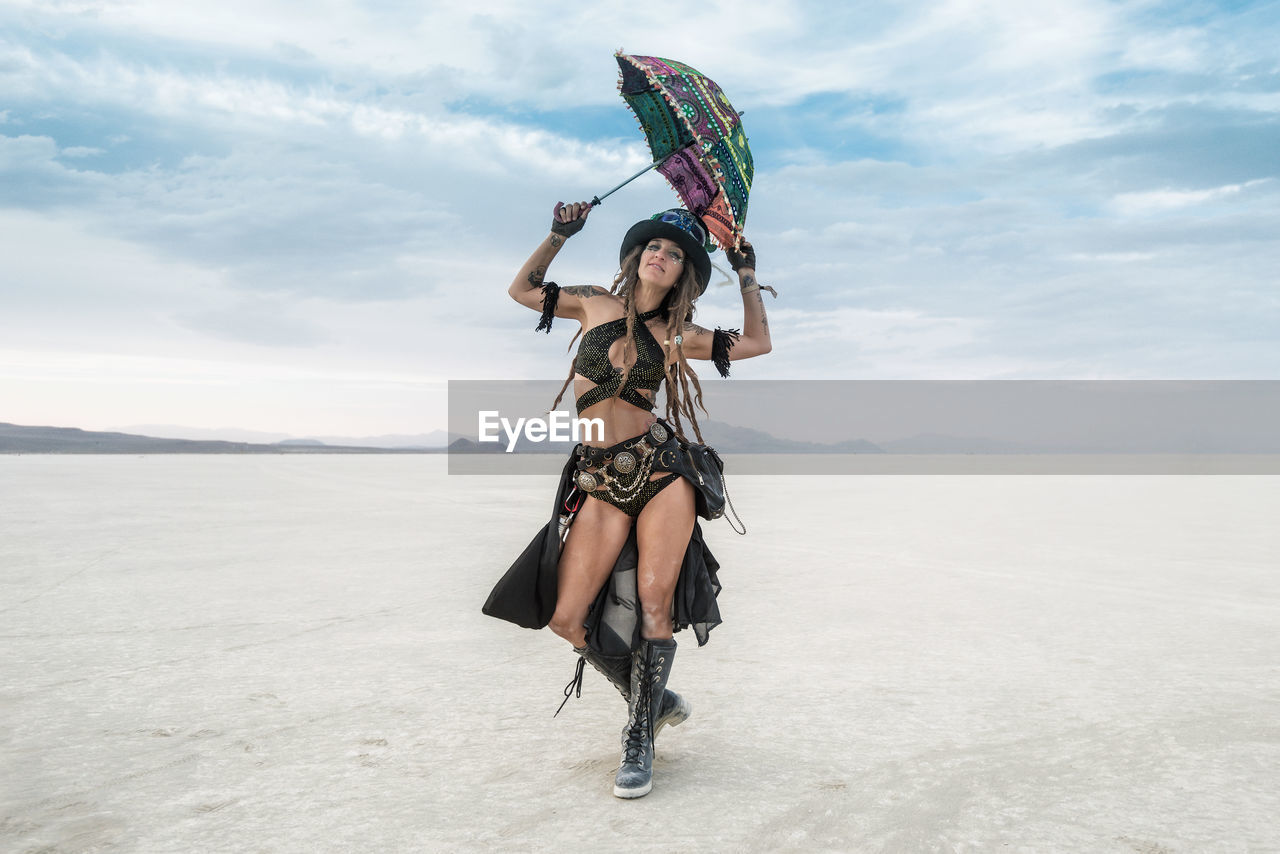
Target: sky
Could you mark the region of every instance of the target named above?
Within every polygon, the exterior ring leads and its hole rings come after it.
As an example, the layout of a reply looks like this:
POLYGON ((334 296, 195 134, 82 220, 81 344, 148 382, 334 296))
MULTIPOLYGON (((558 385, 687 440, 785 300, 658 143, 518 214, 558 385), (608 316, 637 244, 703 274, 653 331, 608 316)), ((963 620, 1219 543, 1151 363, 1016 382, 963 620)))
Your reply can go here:
MULTIPOLYGON (((617 92, 616 50, 682 60, 717 81, 743 117, 756 168, 746 223, 761 280, 779 291, 768 303, 774 352, 733 366, 734 379, 1280 379, 1280 3, 962 0, 886 3, 730 2, 585 4, 378 2, 0 0, 0 421, 100 429, 163 424, 305 436, 416 435, 444 427, 448 380, 563 378, 575 323, 559 320, 550 337, 533 331, 538 316, 506 296, 513 275, 546 234, 553 203, 601 194, 649 161, 641 132, 617 92)), ((654 172, 607 199, 554 262, 547 277, 563 284, 610 284, 625 228, 678 200, 654 172)), ((741 297, 716 273, 696 317, 703 326, 741 327, 741 297)))

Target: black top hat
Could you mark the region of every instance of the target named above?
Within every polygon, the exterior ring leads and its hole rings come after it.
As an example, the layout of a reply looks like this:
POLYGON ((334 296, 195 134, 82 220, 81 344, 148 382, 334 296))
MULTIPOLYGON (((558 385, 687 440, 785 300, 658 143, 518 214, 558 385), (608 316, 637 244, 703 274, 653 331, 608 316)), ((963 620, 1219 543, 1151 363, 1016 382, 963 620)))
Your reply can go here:
POLYGON ((714 245, 709 243, 706 228, 698 217, 684 209, 676 208, 659 213, 648 219, 638 222, 629 229, 624 238, 620 250, 620 264, 630 250, 655 238, 664 238, 674 241, 684 250, 686 259, 692 261, 699 290, 697 296, 705 292, 710 277, 711 267, 709 252, 714 250, 714 245))

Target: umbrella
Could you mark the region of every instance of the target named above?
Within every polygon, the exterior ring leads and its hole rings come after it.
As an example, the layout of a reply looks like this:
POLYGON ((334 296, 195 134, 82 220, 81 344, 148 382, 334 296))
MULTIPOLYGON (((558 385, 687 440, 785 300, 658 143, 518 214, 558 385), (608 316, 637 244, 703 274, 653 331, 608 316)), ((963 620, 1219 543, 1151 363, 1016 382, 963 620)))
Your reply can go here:
POLYGON ((644 131, 655 162, 593 201, 593 205, 655 166, 665 176, 690 211, 701 217, 721 249, 738 248, 742 238, 753 171, 753 162, 740 117, 717 84, 690 66, 664 58, 626 55, 620 51, 615 55, 621 71, 619 89, 644 131))

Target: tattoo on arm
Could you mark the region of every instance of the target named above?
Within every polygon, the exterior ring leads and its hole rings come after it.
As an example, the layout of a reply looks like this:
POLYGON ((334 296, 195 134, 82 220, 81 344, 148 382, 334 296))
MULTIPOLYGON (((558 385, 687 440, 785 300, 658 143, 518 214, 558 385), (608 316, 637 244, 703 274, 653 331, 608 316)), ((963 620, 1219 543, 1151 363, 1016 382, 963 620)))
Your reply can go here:
POLYGON ((552 234, 550 237, 550 246, 553 248, 557 248, 563 244, 564 239, 558 235, 552 234))
POLYGON ((589 298, 598 295, 599 291, 595 286, 568 286, 561 288, 561 292, 582 298, 589 298))
POLYGON ((543 282, 546 270, 546 266, 538 266, 532 271, 530 273, 527 278, 532 287, 539 287, 543 282))
MULTIPOLYGON (((761 312, 761 324, 766 335, 768 334, 768 325, 763 296, 763 291, 759 289, 755 291, 756 300, 761 312)), ((742 288, 748 288, 756 284, 756 281, 752 275, 747 274, 742 277, 742 288)))

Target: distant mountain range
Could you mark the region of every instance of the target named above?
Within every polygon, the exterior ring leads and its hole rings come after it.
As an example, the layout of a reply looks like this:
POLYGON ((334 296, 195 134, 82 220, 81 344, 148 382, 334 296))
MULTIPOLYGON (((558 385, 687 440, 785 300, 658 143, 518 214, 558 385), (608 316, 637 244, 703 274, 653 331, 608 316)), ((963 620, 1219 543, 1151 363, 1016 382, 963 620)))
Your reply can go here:
POLYGON ((447 443, 447 433, 441 429, 422 434, 388 434, 373 436, 339 436, 317 435, 299 437, 288 434, 230 428, 197 428, 175 425, 153 424, 136 424, 110 428, 114 432, 153 437, 205 441, 220 441, 271 445, 287 443, 296 444, 305 443, 348 447, 422 450, 427 449, 443 450, 447 443))
MULTIPOLYGON (((455 453, 504 454, 507 442, 479 443, 473 439, 439 431, 415 435, 389 435, 360 438, 328 437, 308 438, 244 431, 204 431, 178 427, 196 438, 157 437, 133 433, 0 423, 0 453, 201 454, 290 453, 455 453), (241 441, 198 437, 201 432, 263 437, 270 441, 241 441)), ((783 439, 759 430, 709 420, 702 425, 705 440, 723 454, 868 454, 933 455, 1075 454, 1194 453, 1280 453, 1275 441, 1237 450, 1228 445, 1195 447, 1176 442, 1162 448, 1153 438, 1151 448, 1135 447, 1133 443, 1100 441, 1087 446, 1048 442, 1036 444, 928 433, 878 443, 858 438, 826 443, 783 439)), ((573 442, 530 442, 521 435, 516 444, 514 453, 566 454, 573 448, 573 442)))
MULTIPOLYGON (((445 439, 449 453, 505 453, 506 442, 482 443, 442 431, 412 436, 383 436, 360 439, 331 437, 298 439, 279 434, 229 430, 219 431, 154 426, 148 429, 185 432, 190 438, 162 437, 115 431, 89 431, 73 428, 0 424, 0 453, 186 453, 190 454, 299 453, 426 453, 446 451, 445 439), (259 438, 259 442, 210 438, 215 434, 259 438)), ((762 431, 710 421, 704 425, 704 435, 711 444, 724 453, 885 453, 881 447, 862 439, 826 444, 780 439, 762 431)), ((515 453, 568 454, 574 443, 531 443, 522 436, 516 444, 515 453)))
POLYGON ((364 447, 323 444, 313 440, 286 440, 271 444, 214 440, 198 440, 155 437, 117 432, 86 431, 81 429, 40 426, 24 426, 0 423, 0 453, 43 454, 47 453, 124 454, 156 454, 171 453, 194 454, 247 454, 251 453, 296 454, 319 453, 404 453, 422 449, 364 447))

